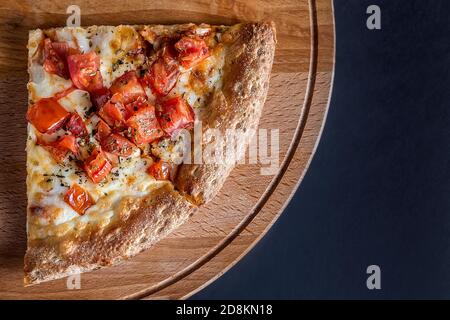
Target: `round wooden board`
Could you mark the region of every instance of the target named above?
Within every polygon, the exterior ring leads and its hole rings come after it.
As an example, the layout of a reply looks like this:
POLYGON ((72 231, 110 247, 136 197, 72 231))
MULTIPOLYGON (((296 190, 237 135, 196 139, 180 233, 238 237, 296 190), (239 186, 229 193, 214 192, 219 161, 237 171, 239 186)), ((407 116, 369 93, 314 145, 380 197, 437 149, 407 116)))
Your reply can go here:
POLYGON ((27 103, 27 53, 26 45, 29 29, 66 25, 66 7, 73 1, 58 1, 20 2, 0 0, 0 155, 2 166, 0 173, 0 299, 123 299, 186 298, 210 283, 238 261, 267 231, 288 203, 306 171, 315 149, 325 120, 332 83, 334 64, 334 30, 332 0, 253 0, 225 1, 218 0, 172 1, 128 1, 126 8, 122 2, 109 0, 77 1, 81 9, 81 25, 101 25, 203 22, 214 24, 232 24, 242 21, 274 20, 276 24, 278 42, 268 96, 259 128, 279 130, 279 169, 272 175, 262 175, 260 169, 268 165, 237 165, 217 197, 210 203, 201 209, 186 223, 152 248, 121 264, 80 275, 80 289, 68 289, 66 278, 30 287, 23 288, 23 257, 26 247, 26 211, 25 158, 26 124, 24 117, 27 103))

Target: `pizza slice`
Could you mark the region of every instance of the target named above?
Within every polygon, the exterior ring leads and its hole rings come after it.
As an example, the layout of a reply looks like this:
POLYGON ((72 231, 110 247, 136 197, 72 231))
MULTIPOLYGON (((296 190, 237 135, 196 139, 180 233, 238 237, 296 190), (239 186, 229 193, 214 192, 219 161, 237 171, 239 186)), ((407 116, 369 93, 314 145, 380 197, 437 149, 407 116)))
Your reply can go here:
POLYGON ((27 224, 28 246, 25 258, 25 284, 34 284, 114 264, 135 255, 152 245, 188 219, 198 206, 207 202, 218 192, 235 163, 224 161, 202 161, 202 150, 218 149, 216 142, 208 136, 208 129, 226 135, 233 129, 242 131, 239 154, 252 136, 244 133, 256 130, 266 96, 275 47, 275 29, 273 23, 263 22, 226 26, 196 25, 94 26, 83 28, 59 28, 30 31, 28 44, 29 92, 27 155, 27 224))

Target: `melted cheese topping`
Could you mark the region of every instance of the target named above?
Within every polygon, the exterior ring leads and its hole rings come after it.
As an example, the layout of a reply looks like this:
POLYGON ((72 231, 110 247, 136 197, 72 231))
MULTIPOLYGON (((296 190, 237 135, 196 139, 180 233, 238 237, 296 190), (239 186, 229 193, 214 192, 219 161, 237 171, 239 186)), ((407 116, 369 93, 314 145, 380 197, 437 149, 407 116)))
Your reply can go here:
POLYGON ((88 92, 82 90, 76 89, 58 100, 58 103, 64 107, 68 112, 76 112, 84 119, 82 120, 87 120, 87 114, 91 108, 92 104, 90 100, 90 96, 88 92))
POLYGON ((43 66, 37 63, 33 63, 30 67, 31 79, 27 86, 29 93, 29 98, 33 103, 43 98, 53 97, 56 93, 66 90, 72 86, 72 80, 67 80, 56 75, 47 73, 43 68, 43 66))
MULTIPOLYGON (((157 181, 145 172, 153 160, 149 157, 143 157, 138 147, 129 158, 120 158, 120 164, 112 170, 105 180, 98 184, 93 183, 71 158, 59 165, 43 147, 36 144, 38 132, 29 123, 28 128, 27 155, 27 181, 29 214, 28 219, 28 232, 31 239, 63 234, 75 228, 82 229, 91 224, 105 226, 114 220, 124 199, 131 197, 141 197, 149 194, 153 190, 168 182, 157 181), (66 203, 63 198, 69 187, 75 183, 79 184, 90 194, 95 204, 81 216, 66 203)), ((100 69, 105 87, 109 87, 113 81, 127 71, 136 69, 144 63, 145 57, 136 50, 143 46, 136 30, 130 26, 109 27, 99 27, 58 29, 53 35, 54 41, 67 41, 71 47, 78 48, 84 53, 94 50, 99 54, 101 62, 100 69)), ((180 69, 182 73, 175 87, 168 96, 183 95, 198 116, 198 109, 203 107, 212 91, 221 88, 221 71, 224 64, 224 51, 220 45, 215 48, 210 56, 191 70, 180 69)), ((29 69, 31 77, 28 86, 31 103, 45 97, 50 97, 72 86, 72 82, 44 71, 39 56, 39 42, 43 40, 43 33, 39 30, 30 33, 29 46, 29 69)), ((91 104, 88 93, 82 90, 75 90, 57 101, 69 112, 76 112, 83 118, 90 136, 88 144, 99 145, 93 136, 98 120, 96 115, 88 115, 91 104)), ((185 146, 184 138, 174 140, 164 139, 152 146, 154 153, 165 160, 180 161, 180 152, 185 146)), ((58 131, 50 135, 40 135, 45 141, 54 141, 65 132, 58 131)), ((145 88, 150 102, 154 104, 155 98, 149 88, 145 88)))
MULTIPOLYGON (((162 183, 157 181, 151 176, 145 173, 147 169, 152 163, 152 159, 141 157, 141 151, 137 148, 131 157, 121 158, 121 163, 111 171, 105 180, 97 184, 91 182, 82 169, 78 168, 74 160, 59 164, 52 158, 45 148, 36 144, 37 133, 33 126, 29 124, 28 129, 29 137, 27 145, 27 171, 28 175, 27 182, 29 207, 34 209, 34 218, 29 221, 37 227, 30 236, 41 238, 49 235, 55 230, 46 226, 62 226, 61 230, 68 231, 67 223, 73 227, 76 222, 79 229, 90 223, 107 224, 113 217, 116 208, 124 197, 140 197, 145 195, 162 183), (70 207, 63 199, 64 195, 70 186, 76 183, 81 185, 91 196, 95 204, 87 210, 82 217, 70 207)), ((69 111, 77 111, 81 116, 90 106, 90 101, 86 98, 85 91, 76 90, 59 101, 69 111)), ((87 119, 86 124, 88 131, 91 135, 98 121, 98 116, 94 115, 87 119)), ((61 133, 56 132, 52 135, 48 135, 47 140, 56 140, 54 136, 61 133)), ((91 142, 97 144, 98 142, 92 137, 91 142)))

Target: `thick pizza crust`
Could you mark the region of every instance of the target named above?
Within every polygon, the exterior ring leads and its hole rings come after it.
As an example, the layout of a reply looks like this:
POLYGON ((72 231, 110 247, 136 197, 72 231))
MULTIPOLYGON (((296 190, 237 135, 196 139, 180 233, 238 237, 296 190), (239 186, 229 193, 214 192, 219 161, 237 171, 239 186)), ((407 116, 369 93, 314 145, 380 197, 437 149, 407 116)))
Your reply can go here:
POLYGON ((52 237, 43 239, 29 240, 27 252, 25 256, 25 284, 33 284, 87 271, 114 264, 135 255, 149 247, 188 219, 195 209, 187 200, 174 190, 172 185, 168 183, 155 190, 146 197, 122 199, 123 203, 117 220, 104 229, 95 226, 84 232, 81 236, 74 231, 62 237, 52 237))
MULTIPOLYGON (((257 128, 267 94, 271 70, 275 51, 276 37, 274 24, 270 22, 241 24, 234 26, 224 34, 222 38, 229 38, 230 43, 226 46, 226 49, 223 84, 222 90, 216 90, 208 107, 202 115, 201 119, 204 132, 212 128, 218 129, 225 135, 227 129, 239 129, 248 132, 257 128)), ((198 205, 207 202, 212 199, 221 188, 234 166, 232 163, 214 164, 194 164, 181 164, 175 183, 176 188, 198 205)), ((241 147, 248 145, 252 135, 245 135, 241 147)), ((214 141, 203 141, 203 150, 214 141)))
MULTIPOLYGON (((112 265, 135 255, 151 246, 185 221, 193 214, 197 206, 210 200, 222 186, 234 165, 192 164, 183 164, 179 169, 174 185, 167 183, 152 191, 148 196, 123 199, 116 220, 105 227, 95 225, 84 229, 82 233, 72 231, 62 236, 28 240, 28 247, 25 257, 25 285, 34 284, 96 269, 103 266, 112 265)), ((257 129, 268 88, 268 83, 274 55, 276 38, 274 24, 268 23, 246 23, 227 28, 223 36, 226 51, 222 89, 215 91, 208 106, 202 111, 200 119, 203 124, 203 129, 216 128, 223 132, 227 129, 257 129)), ((167 34, 184 30, 193 25, 167 26, 167 34)), ((35 57, 35 50, 30 50, 29 62, 35 57)), ((165 26, 157 26, 159 34, 165 26)), ((247 145, 250 136, 243 142, 247 145)), ((135 26, 138 30, 146 26, 135 26)))

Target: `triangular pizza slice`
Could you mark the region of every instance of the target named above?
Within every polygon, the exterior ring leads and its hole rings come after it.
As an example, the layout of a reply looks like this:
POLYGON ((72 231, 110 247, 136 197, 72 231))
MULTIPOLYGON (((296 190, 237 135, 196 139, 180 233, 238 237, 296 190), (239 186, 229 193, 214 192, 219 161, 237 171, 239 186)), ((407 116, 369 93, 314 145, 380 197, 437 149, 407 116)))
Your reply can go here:
POLYGON ((198 207, 212 198, 221 187, 234 165, 234 161, 225 161, 214 156, 206 157, 202 151, 223 149, 210 136, 211 131, 226 137, 234 132, 239 132, 238 158, 257 126, 266 96, 275 48, 275 28, 272 22, 262 22, 223 26, 185 24, 168 26, 162 25, 69 27, 30 31, 28 44, 29 92, 27 156, 27 224, 28 246, 25 258, 25 284, 34 284, 114 264, 132 256, 149 247, 185 221, 198 207))

